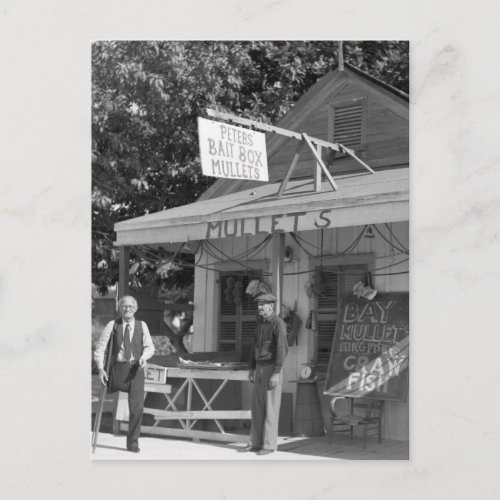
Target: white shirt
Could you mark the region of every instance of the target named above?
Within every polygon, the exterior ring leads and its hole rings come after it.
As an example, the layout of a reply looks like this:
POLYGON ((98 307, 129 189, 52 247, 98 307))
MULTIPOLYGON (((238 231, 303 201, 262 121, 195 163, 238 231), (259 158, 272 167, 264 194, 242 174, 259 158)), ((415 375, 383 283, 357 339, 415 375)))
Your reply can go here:
MULTIPOLYGON (((95 349, 94 356, 98 369, 103 369, 104 365, 104 358, 106 347, 113 329, 115 321, 113 320, 107 324, 101 333, 95 349)), ((145 360, 150 359, 154 354, 154 347, 148 327, 146 323, 142 320, 143 338, 143 350, 141 357, 145 360)), ((134 334, 135 318, 132 318, 132 321, 127 322, 123 319, 123 328, 124 336, 127 323, 130 325, 130 339, 132 340, 134 334)), ((118 353, 117 360, 119 361, 123 361, 124 349, 123 341, 118 353)), ((132 355, 130 362, 136 361, 132 355)))

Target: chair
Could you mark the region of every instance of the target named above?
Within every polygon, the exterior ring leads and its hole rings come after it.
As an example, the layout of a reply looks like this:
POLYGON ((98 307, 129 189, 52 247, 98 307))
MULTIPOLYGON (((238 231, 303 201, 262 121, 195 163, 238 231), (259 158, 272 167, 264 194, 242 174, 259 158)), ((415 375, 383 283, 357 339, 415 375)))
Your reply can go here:
POLYGON ((330 403, 331 421, 331 433, 349 433, 352 440, 355 427, 362 428, 363 444, 363 448, 366 448, 366 441, 369 436, 377 437, 379 444, 381 441, 381 427, 383 411, 383 400, 369 400, 358 398, 347 398, 349 401, 350 413, 346 415, 337 415, 334 409, 336 401, 340 399, 345 399, 345 397, 333 397, 330 403))

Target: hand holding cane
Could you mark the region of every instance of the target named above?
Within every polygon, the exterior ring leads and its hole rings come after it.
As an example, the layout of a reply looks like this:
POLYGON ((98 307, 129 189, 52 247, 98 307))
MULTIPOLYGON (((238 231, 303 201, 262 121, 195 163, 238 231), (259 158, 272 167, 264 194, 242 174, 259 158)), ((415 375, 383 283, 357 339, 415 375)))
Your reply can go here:
MULTIPOLYGON (((100 390, 99 401, 93 432, 92 439, 92 453, 94 453, 97 443, 98 434, 99 432, 102 415, 107 389, 107 384, 101 380, 101 386, 100 390)), ((107 382, 111 359, 111 351, 113 332, 112 333, 108 345, 106 358, 106 362, 104 372, 104 376, 107 382)))
MULTIPOLYGON (((94 453, 97 443, 100 426, 106 393, 110 367, 111 363, 111 355, 114 332, 114 328, 113 327, 107 346, 104 366, 104 370, 100 374, 100 380, 101 384, 99 397, 99 401, 96 415, 92 437, 92 453, 94 453)), ((117 305, 115 311, 115 322, 117 317, 117 305)))

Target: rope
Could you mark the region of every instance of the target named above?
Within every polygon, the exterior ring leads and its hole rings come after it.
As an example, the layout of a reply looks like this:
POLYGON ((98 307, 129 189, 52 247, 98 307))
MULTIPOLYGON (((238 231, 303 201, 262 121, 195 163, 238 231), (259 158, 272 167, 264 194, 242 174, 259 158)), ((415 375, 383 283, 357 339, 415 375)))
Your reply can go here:
POLYGON ((407 253, 409 253, 409 251, 405 246, 405 245, 401 243, 397 237, 393 232, 390 227, 389 224, 385 223, 385 225, 391 235, 396 241, 406 252, 407 253))
POLYGON ((376 225, 372 225, 380 236, 393 248, 399 251, 400 252, 407 254, 409 254, 409 251, 404 249, 402 249, 393 244, 378 228, 376 225))

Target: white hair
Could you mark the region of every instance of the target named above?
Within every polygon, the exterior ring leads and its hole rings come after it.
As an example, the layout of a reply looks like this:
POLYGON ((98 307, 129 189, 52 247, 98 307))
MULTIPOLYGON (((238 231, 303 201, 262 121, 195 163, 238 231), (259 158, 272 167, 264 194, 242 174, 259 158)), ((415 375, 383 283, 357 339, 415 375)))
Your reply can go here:
POLYGON ((138 306, 137 301, 133 296, 129 295, 124 295, 126 296, 121 297, 118 302, 118 307, 121 307, 122 304, 125 299, 128 299, 132 301, 137 309, 138 306))

